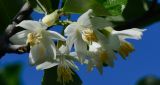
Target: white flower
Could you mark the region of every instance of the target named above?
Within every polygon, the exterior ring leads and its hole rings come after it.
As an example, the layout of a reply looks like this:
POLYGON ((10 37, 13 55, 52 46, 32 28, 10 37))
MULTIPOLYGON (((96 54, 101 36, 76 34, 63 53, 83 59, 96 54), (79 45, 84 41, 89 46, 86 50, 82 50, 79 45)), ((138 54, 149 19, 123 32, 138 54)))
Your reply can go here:
POLYGON ((93 42, 94 41, 96 42, 97 41, 97 37, 95 33, 97 33, 94 31, 98 28, 104 28, 104 27, 112 24, 108 23, 105 19, 99 17, 95 17, 93 14, 93 10, 91 9, 88 10, 88 11, 83 14, 78 18, 77 22, 73 22, 73 23, 66 27, 65 31, 65 35, 68 36, 67 39, 67 46, 68 44, 70 49, 74 43, 75 52, 76 50, 77 54, 79 57, 82 63, 84 60, 86 55, 81 55, 86 53, 84 52, 87 52, 87 44, 89 44, 93 42))
POLYGON ((53 41, 53 39, 56 39, 65 41, 65 38, 61 35, 58 33, 54 31, 51 31, 47 30, 47 26, 40 22, 36 21, 28 20, 24 20, 24 22, 23 20, 20 24, 16 25, 22 27, 27 30, 23 30, 23 31, 17 33, 10 38, 10 41, 14 43, 15 44, 30 44, 30 47, 29 60, 32 65, 38 65, 46 61, 49 63, 50 62, 51 62, 56 59, 56 50, 55 45, 53 41))
POLYGON ((114 61, 116 58, 114 54, 113 49, 112 51, 109 47, 106 51, 106 47, 104 50, 104 46, 103 48, 99 43, 95 42, 94 42, 90 45, 89 45, 88 62, 87 61, 88 67, 88 71, 92 71, 92 70, 95 65, 101 75, 103 72, 103 67, 104 65, 108 65, 112 67, 114 66, 114 61))
POLYGON ((56 10, 50 14, 44 16, 42 20, 43 23, 50 27, 51 26, 56 24, 56 22, 60 16, 61 15, 63 14, 62 10, 56 10))
POLYGON ((62 45, 59 49, 60 55, 58 57, 60 61, 58 65, 57 71, 58 77, 58 79, 57 80, 64 84, 70 82, 68 81, 73 81, 73 79, 72 75, 74 75, 74 74, 71 69, 79 70, 78 69, 78 68, 74 63, 75 59, 77 62, 77 60, 74 56, 73 54, 75 53, 73 53, 69 54, 69 48, 62 45))
POLYGON ((69 48, 66 46, 62 45, 57 51, 57 59, 51 63, 45 62, 39 65, 38 64, 36 68, 39 69, 47 69, 48 67, 52 67, 58 65, 57 72, 58 77, 57 80, 58 81, 61 83, 63 83, 65 85, 65 83, 67 83, 71 81, 73 81, 73 79, 72 75, 73 75, 75 74, 71 71, 74 70, 78 70, 78 68, 74 63, 74 61, 78 61, 78 60, 75 56, 77 55, 73 52, 69 53, 69 48))
POLYGON ((106 38, 106 39, 104 38, 102 42, 102 40, 98 40, 101 42, 97 43, 99 42, 94 42, 90 45, 89 46, 89 51, 92 53, 88 54, 93 57, 88 58, 88 70, 91 71, 95 65, 101 74, 103 73, 103 65, 106 64, 110 66, 113 66, 114 62, 114 61, 116 58, 114 52, 115 51, 117 51, 124 59, 128 56, 130 52, 134 51, 134 48, 131 43, 128 42, 124 39, 134 39, 138 40, 141 39, 142 34, 143 34, 142 32, 146 30, 143 30, 135 28, 130 29, 121 31, 116 31, 112 28, 111 27, 107 27, 101 30, 102 34, 104 34, 106 38), (106 41, 107 41, 106 43, 102 43, 106 41))
POLYGON ((133 51, 134 49, 132 45, 128 42, 124 40, 127 38, 134 39, 140 39, 142 35, 143 30, 138 29, 134 28, 128 30, 118 31, 113 30, 113 28, 109 27, 113 25, 103 18, 97 17, 95 17, 92 10, 90 9, 79 17, 77 21, 78 22, 74 22, 65 28, 65 35, 68 36, 67 41, 68 46, 69 44, 70 49, 74 43, 75 50, 82 63, 87 61, 88 66, 88 70, 90 70, 90 72, 95 65, 101 74, 102 74, 103 70, 103 65, 106 64, 112 67, 113 67, 114 63, 115 58, 116 60, 115 51, 118 51, 120 55, 124 58, 129 55, 129 53, 133 51), (87 49, 89 46, 89 50, 87 49))
POLYGON ((126 57, 128 56, 130 52, 134 51, 134 47, 132 46, 133 45, 124 39, 134 39, 138 40, 141 39, 142 35, 143 35, 143 31, 145 31, 145 29, 141 29, 135 28, 119 31, 115 31, 113 28, 109 27, 106 27, 104 31, 106 31, 110 32, 110 35, 108 35, 109 43, 109 44, 112 48, 113 50, 118 51, 121 56, 125 59, 125 57, 126 57), (120 43, 115 43, 115 42, 119 42, 120 43), (114 36, 115 38, 112 37, 114 36))

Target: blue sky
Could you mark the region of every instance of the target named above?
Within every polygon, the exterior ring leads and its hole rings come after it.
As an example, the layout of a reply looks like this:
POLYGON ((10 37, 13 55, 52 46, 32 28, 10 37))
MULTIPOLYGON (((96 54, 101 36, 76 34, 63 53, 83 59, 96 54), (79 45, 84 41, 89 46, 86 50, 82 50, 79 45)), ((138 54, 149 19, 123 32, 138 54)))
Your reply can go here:
MULTIPOLYGON (((128 60, 123 60, 119 55, 117 56, 118 58, 115 62, 115 67, 113 68, 108 67, 104 68, 104 74, 102 75, 99 74, 95 68, 93 71, 94 72, 87 72, 86 70, 86 66, 79 65, 80 69, 78 72, 77 70, 77 72, 82 79, 83 83, 83 85, 118 85, 116 84, 123 85, 135 85, 136 81, 145 76, 150 75, 154 75, 160 77, 160 56, 159 52, 160 46, 160 38, 159 40, 160 32, 160 22, 158 22, 156 23, 144 28, 148 30, 145 32, 144 33, 142 40, 136 41, 138 40, 129 40, 130 42, 134 44, 136 50, 126 59, 128 60)), ((10 63, 10 64, 18 62, 21 62, 23 65, 22 75, 21 77, 23 84, 24 85, 40 85, 41 83, 42 78, 43 74, 43 71, 38 71, 34 68, 36 67, 31 67, 28 62, 28 54, 19 55, 17 54, 6 54, 0 61, 0 67, 2 67, 5 65, 10 63)), ((38 18, 43 16, 36 13, 33 13, 32 15, 35 20, 39 20, 40 19, 38 18)), ((75 15, 71 18, 74 20, 79 16, 77 15, 75 15)))

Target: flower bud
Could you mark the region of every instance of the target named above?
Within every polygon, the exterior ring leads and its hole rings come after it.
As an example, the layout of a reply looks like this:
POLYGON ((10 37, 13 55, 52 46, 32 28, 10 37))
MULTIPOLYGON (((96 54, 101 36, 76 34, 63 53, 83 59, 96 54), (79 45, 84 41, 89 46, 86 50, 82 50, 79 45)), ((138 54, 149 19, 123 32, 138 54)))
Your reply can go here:
POLYGON ((60 16, 61 14, 62 16, 62 11, 60 10, 56 10, 50 14, 47 15, 43 17, 42 22, 48 26, 51 27, 49 26, 55 25, 56 22, 60 16))

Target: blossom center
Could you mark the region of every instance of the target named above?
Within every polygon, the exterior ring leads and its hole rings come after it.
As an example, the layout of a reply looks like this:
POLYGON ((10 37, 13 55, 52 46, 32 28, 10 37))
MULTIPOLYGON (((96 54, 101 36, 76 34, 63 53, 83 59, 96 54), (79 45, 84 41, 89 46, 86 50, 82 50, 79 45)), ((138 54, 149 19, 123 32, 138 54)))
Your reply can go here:
POLYGON ((83 30, 82 33, 82 38, 84 41, 88 43, 97 42, 97 39, 96 34, 92 31, 94 30, 89 29, 85 29, 87 30, 83 30))
POLYGON ((30 46, 34 46, 36 44, 40 43, 41 38, 42 40, 42 35, 38 33, 29 33, 27 37, 27 45, 29 42, 30 46))

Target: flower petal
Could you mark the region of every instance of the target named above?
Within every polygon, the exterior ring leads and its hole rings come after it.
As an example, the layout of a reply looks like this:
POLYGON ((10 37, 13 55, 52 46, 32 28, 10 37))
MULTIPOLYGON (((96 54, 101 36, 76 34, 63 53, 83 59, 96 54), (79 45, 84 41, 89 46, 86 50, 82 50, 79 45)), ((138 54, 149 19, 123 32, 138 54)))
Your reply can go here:
POLYGON ((66 60, 67 65, 71 68, 75 70, 79 70, 80 69, 76 66, 78 65, 75 65, 73 61, 66 60))
POLYGON ((43 38, 41 42, 42 42, 44 46, 46 51, 45 50, 46 54, 45 52, 45 57, 49 57, 47 58, 51 59, 51 61, 55 59, 56 59, 56 48, 54 43, 51 39, 46 37, 47 38, 43 38))
POLYGON ((100 31, 95 31, 96 34, 99 40, 99 41, 102 45, 102 47, 109 48, 113 50, 118 50, 118 49, 120 46, 120 41, 118 36, 110 33, 114 30, 113 29, 112 27, 105 27, 102 31, 98 32, 100 31))
POLYGON ((85 54, 87 51, 87 43, 83 41, 81 35, 79 35, 81 34, 77 35, 77 37, 74 43, 75 50, 77 53, 78 58, 79 57, 81 62, 83 62, 85 57, 86 56, 82 54, 85 54))
POLYGON ((67 54, 68 53, 69 55, 69 48, 67 46, 61 45, 61 47, 59 49, 60 53, 63 54, 67 54))
POLYGON ((98 71, 102 76, 103 73, 103 64, 99 63, 101 64, 98 63, 96 66, 96 67, 98 71))
POLYGON ((111 50, 107 50, 107 52, 109 59, 108 57, 106 62, 109 66, 114 67, 114 60, 116 60, 117 59, 113 51, 111 50))
POLYGON ((70 51, 76 39, 76 36, 72 35, 74 36, 68 36, 66 42, 67 45, 68 47, 70 51))
POLYGON ((87 68, 87 69, 90 73, 93 69, 94 65, 92 61, 90 61, 92 60, 88 61, 87 65, 88 63, 87 68))
POLYGON ((10 38, 9 40, 14 44, 23 45, 21 44, 26 44, 27 36, 30 32, 31 31, 26 30, 22 30, 24 31, 21 31, 17 33, 11 37, 10 38))
POLYGON ((82 27, 76 23, 73 23, 69 25, 69 27, 68 25, 64 31, 66 36, 68 36, 66 41, 67 45, 69 48, 69 50, 72 48, 73 44, 75 41, 77 37, 77 34, 80 34, 80 30, 77 30, 82 28, 82 27))
POLYGON ((121 44, 121 45, 118 51, 120 55, 121 55, 123 59, 127 59, 126 58, 130 53, 134 51, 134 46, 130 43, 124 40, 120 42, 121 44))
POLYGON ((120 41, 118 37, 114 35, 110 35, 109 40, 109 46, 114 50, 118 50, 120 46, 120 41))
POLYGON ((90 19, 92 20, 91 21, 94 29, 100 29, 98 30, 104 29, 104 28, 109 26, 113 27, 113 24, 105 19, 100 17, 94 17, 90 19))
POLYGON ((34 45, 31 49, 29 54, 29 58, 30 64, 35 65, 36 65, 40 64, 46 60, 45 55, 45 47, 41 44, 36 44, 38 45, 34 45))
POLYGON ((67 26, 64 31, 65 35, 68 36, 77 32, 77 28, 78 29, 82 28, 78 23, 74 22, 73 23, 67 26))
POLYGON ((92 42, 91 46, 90 44, 89 47, 89 51, 93 52, 97 52, 98 50, 101 46, 100 44, 96 42, 92 42))
POLYGON ((109 41, 108 37, 107 37, 98 31, 96 30, 93 31, 95 32, 97 39, 98 37, 98 43, 100 43, 101 47, 107 48, 111 46, 109 46, 109 41))
POLYGON ((87 43, 83 41, 81 36, 79 35, 78 35, 74 45, 75 45, 75 50, 78 51, 82 51, 85 50, 83 51, 87 50, 87 43))
POLYGON ((92 16, 93 12, 92 8, 91 10, 90 8, 88 11, 83 14, 78 18, 77 22, 81 25, 88 28, 92 26, 90 18, 92 16))
POLYGON ((65 37, 64 37, 60 34, 58 32, 52 31, 47 31, 49 35, 48 37, 50 37, 52 39, 56 39, 64 41, 66 40, 65 37))
POLYGON ((39 70, 49 69, 50 68, 58 65, 58 62, 53 62, 55 63, 51 62, 45 62, 36 66, 36 69, 39 70))
POLYGON ((31 20, 25 20, 23 21, 17 25, 15 26, 19 26, 24 28, 25 29, 32 31, 34 31, 34 32, 38 30, 39 29, 47 29, 47 26, 44 24, 40 22, 31 20))
POLYGON ((71 60, 75 62, 79 62, 78 57, 76 52, 70 52, 68 56, 66 58, 67 60, 71 60))
POLYGON ((121 39, 124 39, 129 38, 138 40, 142 38, 140 37, 144 34, 142 32, 146 30, 144 29, 132 28, 133 29, 129 29, 121 31, 112 31, 112 34, 118 35, 121 39))

